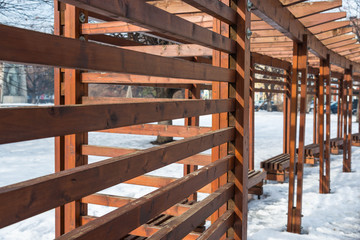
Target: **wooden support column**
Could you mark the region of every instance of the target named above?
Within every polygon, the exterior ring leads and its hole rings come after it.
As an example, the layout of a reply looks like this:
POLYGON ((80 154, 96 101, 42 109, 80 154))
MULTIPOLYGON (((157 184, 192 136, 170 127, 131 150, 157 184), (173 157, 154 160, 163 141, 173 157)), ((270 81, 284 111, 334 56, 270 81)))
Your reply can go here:
MULTIPOLYGON (((212 87, 212 99, 228 99, 228 83, 222 82, 213 82, 212 87)), ((228 113, 222 113, 218 114, 212 114, 212 130, 216 130, 221 128, 225 128, 229 126, 228 117, 228 113)), ((212 61, 214 66, 225 68, 229 68, 229 54, 222 52, 214 50, 213 55, 212 61)), ((214 17, 213 24, 213 31, 222 35, 229 38, 229 25, 215 18, 214 17)), ((221 158, 227 156, 228 152, 228 145, 229 144, 225 143, 212 149, 212 162, 214 162, 221 158)), ((215 192, 219 188, 227 183, 227 174, 226 174, 211 183, 211 192, 215 192)), ((227 204, 223 206, 211 216, 211 222, 214 223, 220 216, 226 212, 227 208, 227 204)), ((229 5, 229 0, 220 0, 227 5, 229 5)), ((220 239, 225 239, 227 236, 222 236, 224 237, 220 239)))
POLYGON ((351 135, 352 128, 352 67, 351 65, 349 69, 345 69, 345 72, 343 84, 343 120, 344 124, 343 131, 344 135, 343 136, 344 140, 343 153, 343 172, 351 172, 351 156, 352 134, 351 135))
POLYGON ((326 168, 325 175, 325 184, 323 189, 323 193, 330 193, 331 189, 330 188, 330 142, 331 135, 330 137, 331 127, 331 111, 330 107, 331 103, 331 72, 330 57, 331 56, 327 55, 327 59, 324 62, 324 80, 326 83, 326 132, 325 153, 325 164, 326 168))
POLYGON ((255 66, 254 58, 251 57, 250 78, 250 82, 249 97, 250 95, 249 104, 249 154, 249 170, 254 170, 255 164, 254 157, 254 153, 255 129, 255 108, 254 104, 255 98, 255 93, 254 88, 255 90, 254 75, 254 64, 255 66))
POLYGON ((319 78, 320 77, 316 76, 315 85, 314 92, 315 90, 314 101, 314 109, 313 115, 314 113, 313 120, 313 143, 318 143, 319 137, 318 127, 319 111, 319 78))
POLYGON ((320 71, 318 81, 318 114, 319 118, 318 119, 318 131, 319 131, 317 144, 318 143, 319 145, 319 169, 320 177, 319 192, 323 194, 324 178, 324 60, 320 58, 320 71))
MULTIPOLYGON (((54 35, 63 36, 64 34, 64 16, 65 4, 61 3, 57 0, 54 0, 54 35)), ((64 72, 59 68, 54 68, 54 105, 58 106, 59 105, 64 105, 64 97, 62 93, 62 87, 64 83, 64 72)), ((64 135, 59 137, 55 137, 55 145, 54 149, 55 155, 55 172, 63 171, 65 169, 64 166, 64 135)), ((60 206, 55 209, 55 237, 58 237, 65 233, 64 230, 64 206, 60 206)))
POLYGON ((285 81, 287 84, 285 90, 286 88, 286 93, 284 94, 283 111, 283 118, 284 116, 283 125, 283 152, 289 154, 290 152, 290 124, 291 126, 290 119, 290 112, 291 88, 290 89, 291 83, 291 69, 284 70, 284 72, 286 76, 285 81))
POLYGON ((304 150, 305 130, 306 110, 307 76, 307 58, 308 54, 307 43, 307 37, 305 34, 303 38, 303 43, 298 43, 294 42, 293 53, 293 72, 291 86, 291 119, 290 142, 290 157, 289 180, 289 191, 288 214, 287 232, 301 233, 301 220, 303 180, 304 150), (296 161, 296 134, 297 104, 297 88, 299 73, 301 74, 301 89, 300 112, 299 146, 297 162, 296 161), (297 177, 296 194, 295 192, 295 174, 297 177), (296 195, 296 206, 294 203, 295 193, 296 195))
POLYGON ((229 180, 235 183, 235 192, 233 200, 229 202, 229 207, 233 209, 235 213, 233 228, 228 233, 228 238, 238 240, 236 239, 247 240, 247 234, 248 188, 248 182, 249 138, 249 98, 250 76, 250 37, 246 34, 250 28, 250 12, 247 7, 247 0, 231 0, 231 6, 237 13, 236 25, 231 26, 231 36, 236 42, 236 54, 231 56, 230 61, 230 67, 236 71, 236 79, 235 83, 230 85, 229 96, 235 99, 235 112, 229 113, 229 126, 235 126, 236 134, 235 141, 231 142, 229 151, 235 154, 234 168, 229 177, 229 180))
POLYGON ((320 176, 319 193, 329 193, 330 189, 329 187, 330 181, 329 183, 330 177, 330 86, 330 62, 329 55, 327 59, 320 59, 320 65, 319 88, 319 147, 320 151, 319 164, 319 172, 320 176), (326 81, 326 147, 324 144, 324 84, 326 81))
MULTIPOLYGON (((84 165, 88 162, 87 156, 83 156, 81 153, 81 146, 88 143, 88 136, 86 132, 81 134, 65 135, 65 149, 64 153, 65 161, 64 168, 69 169, 84 165)), ((83 96, 87 96, 88 89, 87 88, 87 84, 82 84, 80 71, 73 69, 65 69, 64 78, 64 91, 65 105, 80 104, 83 96)), ((81 23, 87 22, 87 12, 81 10, 71 5, 66 4, 65 15, 64 36, 70 38, 79 39, 79 41, 84 41, 87 39, 83 36, 80 36, 81 23)), ((64 208, 64 232, 66 233, 80 226, 81 224, 81 215, 87 215, 87 204, 82 204, 80 200, 66 204, 64 208)))
POLYGON ((338 138, 342 138, 343 134, 343 130, 342 132, 343 126, 343 114, 342 116, 343 108, 342 100, 343 96, 343 78, 339 78, 341 79, 338 79, 339 85, 338 84, 339 89, 338 94, 338 100, 337 117, 337 136, 338 138))
MULTIPOLYGON (((187 89, 185 89, 185 99, 200 99, 200 93, 201 89, 197 84, 193 84, 193 88, 192 86, 191 90, 187 89)), ((199 116, 193 116, 195 117, 186 118, 185 121, 185 126, 199 126, 199 116)), ((184 164, 184 176, 189 174, 199 169, 197 165, 189 164, 184 164)), ((190 195, 188 199, 190 202, 195 201, 197 201, 197 194, 196 192, 191 195, 190 195)))

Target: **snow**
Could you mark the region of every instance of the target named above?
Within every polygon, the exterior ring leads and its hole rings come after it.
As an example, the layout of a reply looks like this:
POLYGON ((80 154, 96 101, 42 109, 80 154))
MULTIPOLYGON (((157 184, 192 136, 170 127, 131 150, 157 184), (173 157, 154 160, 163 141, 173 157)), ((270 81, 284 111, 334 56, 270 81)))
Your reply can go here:
MULTIPOLYGON (((360 156, 360 148, 352 147, 352 173, 342 173, 342 155, 331 155, 331 194, 318 194, 319 174, 318 166, 312 167, 306 166, 304 176, 303 215, 303 235, 291 234, 286 232, 288 189, 288 183, 282 183, 268 182, 264 187, 264 194, 260 200, 255 199, 249 202, 248 235, 250 240, 307 239, 360 239, 360 187, 357 181, 360 177, 360 164, 358 160, 360 156)), ((52 138, 0 145, 0 187, 52 173, 54 169, 54 142, 52 138)), ((282 152, 282 113, 278 112, 272 113, 262 111, 255 113, 255 166, 259 167, 261 161, 282 152)), ((0 229, 0 239, 49 239, 54 238, 54 209, 16 224, 0 229)), ((127 135, 98 133, 89 133, 89 144, 141 149, 145 149, 153 146, 150 142, 156 139, 152 136, 127 135)), ((154 188, 124 184, 120 184, 102 191, 103 193, 114 194, 137 198, 154 190, 154 188)), ((182 166, 178 164, 172 164, 164 168, 149 173, 154 175, 182 177, 182 166)), ((89 215, 100 216, 114 209, 101 206, 89 205, 89 215)), ((312 143, 312 126, 313 114, 307 114, 306 133, 306 143, 312 143)), ((211 116, 205 116, 200 119, 201 126, 211 126, 211 116)), ((336 115, 332 115, 332 138, 336 133, 336 115)), ((100 157, 89 157, 89 163, 105 159, 100 157)), ((174 125, 183 125, 183 119, 174 120, 174 125)), ((357 123, 353 122, 353 132, 357 132, 357 123)), ((201 194, 198 198, 202 199, 207 195, 201 194)))

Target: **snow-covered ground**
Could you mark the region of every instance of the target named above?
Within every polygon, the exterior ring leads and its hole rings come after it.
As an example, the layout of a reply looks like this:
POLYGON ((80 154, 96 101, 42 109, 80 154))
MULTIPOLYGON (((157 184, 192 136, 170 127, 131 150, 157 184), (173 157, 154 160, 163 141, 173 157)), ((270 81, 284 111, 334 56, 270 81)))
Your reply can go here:
MULTIPOLYGON (((318 195, 318 188, 319 178, 318 167, 306 167, 304 179, 303 212, 303 235, 290 234, 285 231, 286 227, 288 188, 288 184, 269 183, 264 186, 264 194, 260 200, 252 200, 249 204, 249 211, 248 234, 250 240, 267 239, 271 240, 280 239, 360 239, 360 187, 357 181, 360 177, 360 148, 353 147, 352 173, 342 173, 342 155, 335 156, 331 154, 331 185, 332 193, 327 195, 318 195)), ((52 138, 0 145, 0 187, 54 172, 54 143, 52 138)), ((271 113, 259 111, 255 115, 255 166, 259 167, 261 161, 282 152, 282 113, 275 112, 271 113)), ((0 239, 54 239, 54 211, 52 210, 8 227, 0 229, 0 239)), ((152 147, 151 142, 156 138, 151 136, 123 135, 116 134, 90 133, 89 144, 142 149, 152 147)), ((102 191, 106 193, 115 194, 137 198, 154 190, 153 188, 123 184, 102 191)), ((167 176, 182 177, 182 166, 178 164, 173 164, 164 168, 155 171, 150 174, 167 176)), ((100 216, 113 209, 99 206, 89 205, 89 215, 100 216)), ((308 114, 306 128, 306 143, 312 143, 312 114, 308 114)), ((208 127, 211 123, 211 116, 201 117, 201 125, 208 127)), ((332 138, 336 132, 336 115, 332 115, 332 138)), ((92 162, 104 159, 99 157, 91 157, 88 162, 92 162)), ((353 132, 357 132, 357 123, 353 123, 353 132)), ((176 120, 175 124, 182 125, 184 120, 176 120)), ((200 198, 204 197, 203 193, 200 198)))

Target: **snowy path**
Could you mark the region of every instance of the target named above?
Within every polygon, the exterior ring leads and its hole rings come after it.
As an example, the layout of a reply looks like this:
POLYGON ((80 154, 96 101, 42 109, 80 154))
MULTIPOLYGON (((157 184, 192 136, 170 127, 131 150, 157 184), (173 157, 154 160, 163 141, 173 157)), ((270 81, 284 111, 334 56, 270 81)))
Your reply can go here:
MULTIPOLYGON (((331 155, 331 184, 332 194, 326 195, 318 195, 318 183, 319 176, 318 167, 305 167, 303 206, 303 230, 305 234, 301 235, 290 234, 285 231, 286 223, 288 184, 267 183, 264 187, 264 194, 260 200, 254 200, 249 203, 249 222, 248 231, 249 239, 255 240, 300 239, 360 239, 360 187, 357 181, 360 177, 360 148, 353 147, 352 168, 354 172, 350 173, 342 173, 342 155, 337 156, 331 155)), ((0 145, 0 187, 17 182, 52 173, 54 168, 53 145, 53 138, 10 144, 0 145)), ((259 167, 261 161, 282 152, 282 113, 257 112, 255 122, 256 131, 255 136, 255 166, 259 167)), ((0 239, 54 239, 54 211, 52 210, 0 230, 0 239)), ((156 137, 146 136, 126 135, 91 133, 90 138, 90 144, 94 144, 132 148, 148 148, 153 146, 149 143, 156 137)), ((122 184, 102 191, 109 193, 132 197, 139 197, 153 190, 152 188, 122 184)), ((179 177, 182 173, 182 167, 178 164, 173 164, 157 171, 152 174, 179 177)), ((312 143, 312 114, 307 114, 307 121, 306 143, 312 143)), ((89 214, 99 216, 112 209, 91 205, 89 214)), ((201 119, 201 124, 208 127, 211 122, 211 117, 207 116, 201 119)), ((332 114, 332 138, 336 132, 335 126, 336 116, 332 114)), ((98 157, 93 157, 88 161, 93 162, 103 159, 98 157)), ((353 123, 353 131, 357 133, 357 123, 353 123)), ((183 120, 177 120, 174 124, 182 124, 183 120)))

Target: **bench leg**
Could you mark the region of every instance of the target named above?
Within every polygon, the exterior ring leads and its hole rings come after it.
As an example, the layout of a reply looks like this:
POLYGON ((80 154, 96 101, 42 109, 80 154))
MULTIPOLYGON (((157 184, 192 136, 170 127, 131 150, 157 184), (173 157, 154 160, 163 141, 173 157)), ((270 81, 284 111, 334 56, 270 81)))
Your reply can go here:
POLYGON ((253 194, 258 196, 258 199, 260 199, 260 197, 263 193, 263 181, 261 181, 261 182, 249 189, 248 190, 248 194, 253 194))
POLYGON ((266 180, 270 180, 277 181, 283 183, 285 181, 286 177, 285 171, 272 171, 271 170, 267 171, 267 173, 266 180))
POLYGON ((339 153, 339 148, 337 147, 332 147, 331 150, 331 154, 336 155, 340 154, 339 153))
POLYGON ((305 162, 303 163, 311 165, 315 165, 317 161, 315 157, 309 157, 309 156, 305 158, 305 162))

